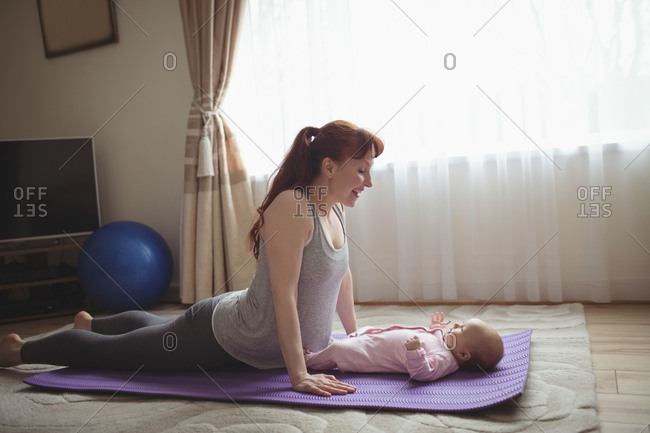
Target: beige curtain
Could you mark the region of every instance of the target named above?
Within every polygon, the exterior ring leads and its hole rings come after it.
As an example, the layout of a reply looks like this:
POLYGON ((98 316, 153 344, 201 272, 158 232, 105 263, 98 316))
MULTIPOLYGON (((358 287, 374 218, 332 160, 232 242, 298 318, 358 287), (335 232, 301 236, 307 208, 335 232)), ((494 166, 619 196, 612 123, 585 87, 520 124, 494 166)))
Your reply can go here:
POLYGON ((181 299, 183 303, 193 303, 225 291, 239 290, 247 288, 256 264, 248 250, 247 235, 254 213, 251 187, 233 135, 219 109, 229 79, 239 24, 243 11, 243 0, 180 0, 180 6, 190 73, 194 89, 194 98, 189 114, 186 141, 181 254, 181 299))

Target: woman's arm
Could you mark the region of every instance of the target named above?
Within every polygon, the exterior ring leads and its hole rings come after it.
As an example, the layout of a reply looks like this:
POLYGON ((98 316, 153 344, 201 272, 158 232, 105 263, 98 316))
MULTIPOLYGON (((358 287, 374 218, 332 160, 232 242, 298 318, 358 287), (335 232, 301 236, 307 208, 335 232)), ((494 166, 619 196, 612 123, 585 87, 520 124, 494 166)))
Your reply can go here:
POLYGON ((305 243, 313 229, 312 219, 299 215, 305 215, 306 201, 301 202, 294 199, 291 190, 280 194, 267 209, 264 216, 264 224, 261 229, 262 238, 266 241, 264 246, 268 263, 279 342, 290 380, 294 390, 326 396, 333 394, 345 394, 356 390, 353 386, 342 383, 328 375, 310 375, 307 371, 304 359, 300 326, 297 308, 298 283, 302 260, 302 253, 305 243), (302 212, 298 212, 297 206, 302 206, 302 212))
MULTIPOLYGON (((342 281, 337 301, 336 311, 348 335, 357 331, 357 325, 354 307, 353 282, 351 272, 348 266, 348 269, 342 281)), ((343 219, 344 227, 346 224, 346 220, 345 207, 341 204, 337 204, 340 208, 343 219)))
POLYGON ((337 301, 337 313, 343 325, 347 335, 357 331, 357 325, 354 307, 353 287, 353 283, 350 269, 348 269, 342 281, 337 301))

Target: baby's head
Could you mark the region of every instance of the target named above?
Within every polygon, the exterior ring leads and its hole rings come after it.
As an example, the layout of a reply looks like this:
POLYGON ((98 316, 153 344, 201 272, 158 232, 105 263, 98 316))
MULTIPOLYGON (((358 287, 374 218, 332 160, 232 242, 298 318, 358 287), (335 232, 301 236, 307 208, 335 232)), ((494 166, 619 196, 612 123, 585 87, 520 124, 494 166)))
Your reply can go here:
POLYGON ((476 318, 473 318, 462 324, 455 323, 451 330, 446 333, 443 338, 446 345, 451 351, 458 361, 460 368, 474 370, 486 370, 491 369, 502 359, 504 352, 502 340, 497 331, 481 320, 476 318))

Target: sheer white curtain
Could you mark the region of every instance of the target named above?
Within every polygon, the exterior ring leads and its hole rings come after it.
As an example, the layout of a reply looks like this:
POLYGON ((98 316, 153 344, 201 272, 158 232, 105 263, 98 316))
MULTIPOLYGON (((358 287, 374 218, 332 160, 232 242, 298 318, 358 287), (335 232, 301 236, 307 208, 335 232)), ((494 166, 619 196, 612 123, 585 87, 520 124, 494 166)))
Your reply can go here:
POLYGON ((645 221, 650 215, 650 151, 644 148, 650 141, 650 1, 590 2, 586 1, 488 2, 332 0, 322 1, 286 0, 250 0, 224 112, 242 133, 240 145, 249 173, 255 173, 256 203, 260 202, 268 174, 276 167, 298 130, 307 125, 319 126, 334 119, 345 119, 379 133, 387 147, 373 169, 374 185, 347 214, 351 259, 357 300, 479 300, 536 301, 650 299, 650 231, 645 221))

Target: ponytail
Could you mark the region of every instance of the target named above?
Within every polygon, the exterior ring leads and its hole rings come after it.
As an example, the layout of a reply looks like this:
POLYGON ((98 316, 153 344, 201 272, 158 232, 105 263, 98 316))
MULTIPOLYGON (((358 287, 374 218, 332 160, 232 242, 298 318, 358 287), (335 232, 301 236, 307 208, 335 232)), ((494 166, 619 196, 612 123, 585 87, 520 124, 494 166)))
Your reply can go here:
POLYGON ((263 214, 277 196, 283 191, 307 186, 320 171, 320 167, 324 158, 328 157, 338 162, 347 160, 351 158, 363 158, 371 146, 375 149, 375 157, 383 152, 383 142, 373 134, 346 121, 333 121, 320 128, 311 126, 303 128, 296 136, 291 147, 280 165, 274 172, 269 180, 270 187, 262 203, 256 210, 258 215, 249 233, 249 238, 254 256, 258 258, 260 246, 260 230, 264 221, 263 214))

